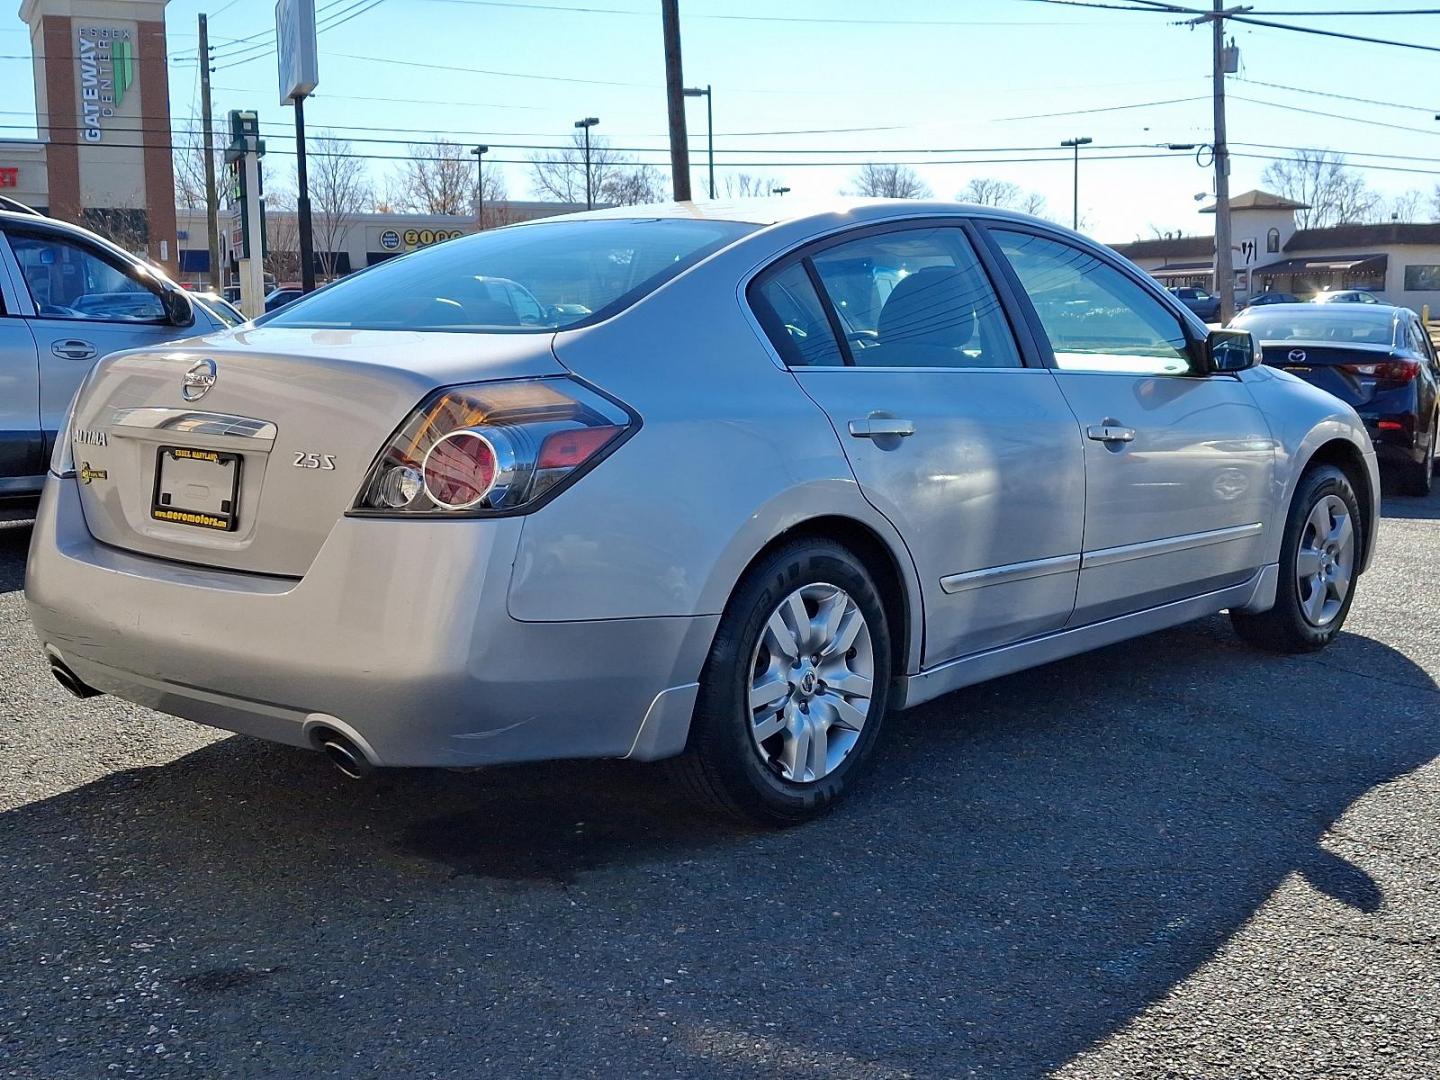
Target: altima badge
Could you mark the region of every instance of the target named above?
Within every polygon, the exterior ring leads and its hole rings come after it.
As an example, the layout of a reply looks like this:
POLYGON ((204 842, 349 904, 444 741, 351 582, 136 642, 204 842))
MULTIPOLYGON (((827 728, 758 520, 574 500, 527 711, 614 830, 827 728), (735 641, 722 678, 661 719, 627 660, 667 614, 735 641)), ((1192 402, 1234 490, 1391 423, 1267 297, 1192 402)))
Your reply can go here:
POLYGON ((89 485, 93 480, 108 480, 108 471, 103 469, 97 470, 92 468, 88 462, 82 462, 78 475, 83 484, 89 485))
POLYGON ((194 363, 185 373, 182 379, 182 396, 187 401, 196 401, 205 395, 217 382, 217 368, 214 360, 206 358, 194 363))

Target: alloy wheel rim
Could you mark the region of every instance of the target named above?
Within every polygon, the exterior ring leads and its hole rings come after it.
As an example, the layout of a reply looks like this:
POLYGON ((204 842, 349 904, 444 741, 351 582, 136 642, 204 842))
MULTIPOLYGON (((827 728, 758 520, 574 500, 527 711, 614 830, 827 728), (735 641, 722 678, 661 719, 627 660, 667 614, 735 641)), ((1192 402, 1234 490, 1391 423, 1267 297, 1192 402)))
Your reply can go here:
POLYGON ((1348 506, 1336 495, 1327 495, 1315 504, 1305 522, 1295 561, 1297 593, 1303 618, 1314 627, 1323 628, 1334 622, 1343 607, 1351 586, 1354 568, 1355 542, 1353 522, 1348 506))
POLYGON ((844 590, 827 582, 805 585, 788 595, 768 617, 752 658, 748 713, 751 738, 766 765, 786 781, 803 784, 818 782, 835 771, 858 744, 873 700, 874 656, 869 626, 854 599, 844 590))

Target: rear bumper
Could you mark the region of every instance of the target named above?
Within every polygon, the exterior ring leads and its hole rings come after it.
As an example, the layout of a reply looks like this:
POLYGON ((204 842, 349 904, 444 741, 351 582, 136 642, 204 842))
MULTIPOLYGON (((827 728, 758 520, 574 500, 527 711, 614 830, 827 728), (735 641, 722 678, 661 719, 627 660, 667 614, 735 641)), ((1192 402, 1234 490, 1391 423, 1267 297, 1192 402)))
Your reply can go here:
POLYGON ((505 601, 520 530, 519 519, 407 522, 341 518, 302 580, 210 570, 130 554, 95 542, 86 528, 74 480, 49 480, 35 524, 26 583, 27 601, 41 644, 94 688, 174 715, 291 745, 313 747, 318 731, 329 726, 352 737, 377 766, 461 766, 572 757, 665 757, 683 750, 701 666, 718 619, 710 617, 527 623, 509 618, 505 601))

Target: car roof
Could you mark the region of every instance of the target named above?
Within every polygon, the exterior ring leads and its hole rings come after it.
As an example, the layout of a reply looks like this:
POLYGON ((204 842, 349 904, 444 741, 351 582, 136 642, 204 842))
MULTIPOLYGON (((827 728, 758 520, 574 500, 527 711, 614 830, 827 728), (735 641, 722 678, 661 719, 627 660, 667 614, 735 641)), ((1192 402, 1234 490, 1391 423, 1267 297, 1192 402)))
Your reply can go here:
POLYGON ((675 202, 606 208, 538 219, 523 223, 522 228, 561 221, 676 219, 725 221, 767 226, 816 218, 847 216, 863 220, 902 216, 949 215, 972 212, 1024 221, 1035 220, 1018 212, 945 200, 885 199, 840 196, 815 198, 775 196, 699 202, 675 202))

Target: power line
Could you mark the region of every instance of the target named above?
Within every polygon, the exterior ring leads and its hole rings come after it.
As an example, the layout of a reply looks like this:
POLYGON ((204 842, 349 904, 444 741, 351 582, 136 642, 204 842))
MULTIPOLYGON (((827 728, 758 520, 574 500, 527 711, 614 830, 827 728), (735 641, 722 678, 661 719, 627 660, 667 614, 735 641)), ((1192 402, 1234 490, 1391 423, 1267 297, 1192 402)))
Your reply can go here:
POLYGON ((1100 107, 995 118, 996 122, 1004 122, 1110 112, 1210 100, 1209 95, 1195 96, 1100 107))

